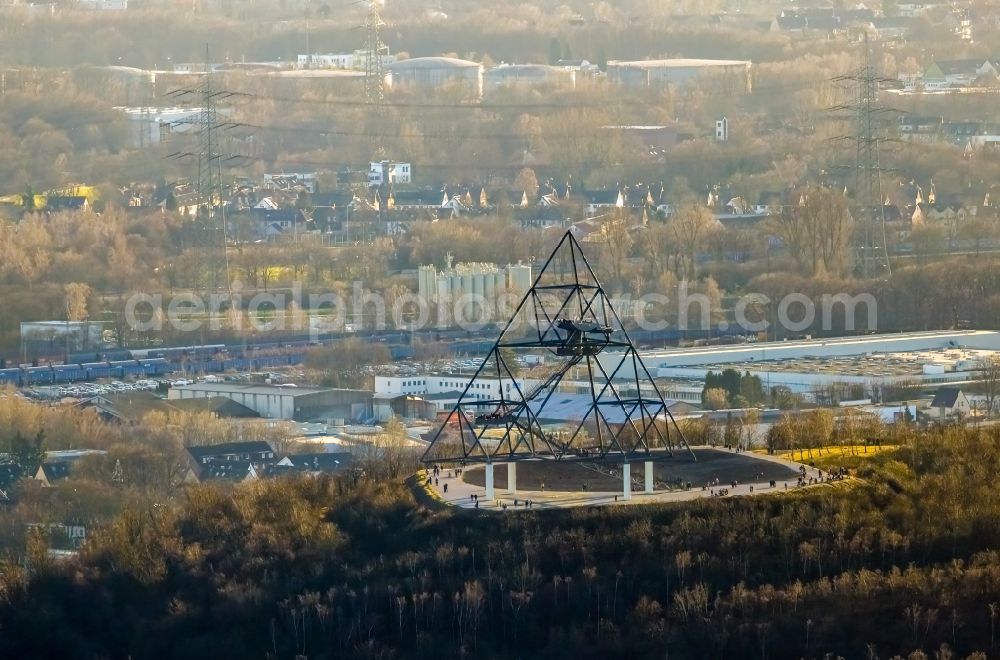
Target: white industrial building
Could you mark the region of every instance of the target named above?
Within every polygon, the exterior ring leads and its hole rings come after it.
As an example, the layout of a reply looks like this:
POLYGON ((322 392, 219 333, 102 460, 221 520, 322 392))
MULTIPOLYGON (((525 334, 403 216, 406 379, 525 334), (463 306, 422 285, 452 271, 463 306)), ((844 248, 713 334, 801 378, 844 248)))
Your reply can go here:
POLYGON ((724 91, 741 94, 748 94, 751 90, 751 62, 742 60, 684 59, 662 59, 658 60, 623 61, 609 61, 607 65, 607 77, 609 81, 635 88, 648 88, 657 89, 672 86, 683 86, 699 78, 706 79, 710 78, 721 84, 724 91))
MULTIPOLYGON (((672 349, 642 352, 642 360, 655 377, 701 382, 708 371, 718 372, 728 368, 757 375, 767 387, 785 386, 796 392, 810 393, 835 384, 860 385, 870 388, 895 384, 921 384, 929 386, 945 383, 959 383, 975 378, 980 361, 1000 350, 1000 331, 958 331, 907 333, 786 342, 751 343, 739 345, 672 349)), ((598 357, 606 370, 614 370, 620 365, 622 353, 610 353, 598 357)), ((632 373, 623 366, 618 375, 628 378, 632 373)))
POLYGON ((815 357, 835 357, 863 355, 873 353, 894 353, 965 347, 971 349, 1000 350, 1000 332, 976 330, 961 331, 941 331, 887 334, 875 334, 862 336, 775 342, 763 342, 721 346, 667 349, 642 352, 643 360, 649 369, 683 366, 690 366, 815 357))
POLYGON ((81 10, 100 11, 104 10, 111 11, 123 11, 128 9, 128 0, 77 0, 73 7, 81 10))
MULTIPOLYGON (((469 375, 441 374, 426 374, 405 376, 375 376, 375 397, 402 396, 418 396, 428 401, 434 401, 438 411, 450 410, 473 377, 469 375)), ((511 380, 480 378, 468 395, 474 399, 485 400, 498 399, 503 387, 504 398, 516 400, 520 397, 511 380)), ((689 403, 700 403, 702 388, 687 385, 677 382, 659 382, 657 386, 661 395, 666 398, 689 403)), ((571 379, 563 382, 562 390, 569 394, 586 394, 591 390, 589 381, 571 379)), ((541 378, 517 378, 517 386, 524 395, 541 382, 541 378)), ((643 388, 642 395, 653 395, 652 387, 643 388)), ((618 391, 623 394, 636 394, 630 390, 623 389, 619 386, 618 391)))
MULTIPOLYGON (((296 66, 300 69, 325 69, 362 70, 366 69, 368 60, 368 51, 362 49, 347 53, 323 53, 301 54, 297 55, 296 66)), ((384 53, 381 57, 383 65, 387 65, 396 61, 396 56, 384 53)))
POLYGON ((266 385, 238 385, 222 383, 198 383, 172 387, 168 393, 168 400, 226 397, 268 418, 301 421, 321 421, 370 418, 372 395, 369 391, 338 389, 276 386, 266 385))
POLYGON ((469 97, 480 98, 483 91, 483 66, 475 62, 450 57, 420 57, 395 62, 387 66, 389 84, 394 88, 429 91, 433 93, 445 87, 454 87, 469 97))
MULTIPOLYGON (((420 376, 375 376, 375 395, 386 394, 436 395, 463 392, 473 377, 469 375, 437 374, 429 374, 420 376)), ((469 392, 469 397, 481 400, 499 399, 502 390, 505 398, 517 399, 518 395, 514 383, 523 391, 526 386, 530 387, 532 383, 524 379, 509 380, 479 378, 475 384, 475 388, 469 392)), ((459 397, 456 393, 455 400, 459 397)))
POLYGON ((144 107, 121 107, 115 108, 124 113, 129 122, 131 147, 140 147, 158 144, 167 139, 173 134, 185 133, 198 127, 202 112, 202 108, 162 107, 142 106, 144 107))

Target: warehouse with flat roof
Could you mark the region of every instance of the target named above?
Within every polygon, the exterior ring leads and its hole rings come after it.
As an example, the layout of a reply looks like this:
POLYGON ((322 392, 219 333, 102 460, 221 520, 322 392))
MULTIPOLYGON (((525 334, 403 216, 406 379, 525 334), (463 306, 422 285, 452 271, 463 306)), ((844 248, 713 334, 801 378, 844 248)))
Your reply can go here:
POLYGON ((388 77, 387 81, 392 88, 431 91, 438 91, 443 88, 454 88, 469 97, 480 98, 483 91, 483 66, 477 62, 448 57, 418 57, 398 61, 387 65, 388 77))
POLYGON ((607 66, 607 77, 610 82, 637 88, 665 88, 669 86, 684 86, 696 79, 711 80, 720 85, 720 90, 747 95, 751 90, 751 62, 744 60, 726 60, 677 58, 669 59, 626 61, 608 61, 607 66))
POLYGON ((216 383, 198 383, 173 387, 168 391, 168 400, 181 400, 220 397, 228 398, 256 412, 263 417, 304 422, 336 420, 359 420, 370 419, 372 412, 372 392, 365 390, 216 383))
POLYGON ((876 353, 891 353, 958 348, 1000 350, 1000 332, 981 330, 938 331, 865 335, 861 336, 774 342, 753 342, 735 345, 670 349, 642 352, 643 361, 650 369, 664 367, 705 365, 814 357, 838 357, 876 353))
MULTIPOLYGON (((753 342, 737 345, 682 348, 640 352, 643 363, 654 377, 700 383, 708 371, 719 372, 728 368, 759 376, 766 388, 781 385, 802 393, 814 392, 834 384, 851 384, 870 388, 906 384, 934 387, 944 383, 961 383, 974 379, 982 361, 1000 351, 1000 332, 978 330, 864 335, 863 336, 779 342, 753 342)), ((622 363, 623 353, 603 353, 598 358, 607 373, 617 373, 617 378, 635 378, 631 365, 622 363)))

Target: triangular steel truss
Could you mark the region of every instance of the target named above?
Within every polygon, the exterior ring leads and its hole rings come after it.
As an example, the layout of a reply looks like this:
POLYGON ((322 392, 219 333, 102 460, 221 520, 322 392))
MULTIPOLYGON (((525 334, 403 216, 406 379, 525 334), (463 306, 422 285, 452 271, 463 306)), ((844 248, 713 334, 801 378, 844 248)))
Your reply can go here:
POLYGON ((422 460, 428 463, 446 462, 485 463, 541 458, 650 460, 654 455, 672 456, 673 434, 690 451, 660 392, 631 341, 621 321, 573 234, 565 233, 488 354, 435 435, 422 460), (518 376, 520 355, 545 355, 545 373, 530 380, 518 376))

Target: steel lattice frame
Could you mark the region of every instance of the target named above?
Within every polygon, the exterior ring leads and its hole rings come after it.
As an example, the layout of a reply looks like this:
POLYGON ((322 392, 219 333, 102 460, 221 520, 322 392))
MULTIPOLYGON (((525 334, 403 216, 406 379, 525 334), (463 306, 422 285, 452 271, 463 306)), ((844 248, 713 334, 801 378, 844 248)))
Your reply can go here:
POLYGON ((599 459, 646 460, 673 455, 673 435, 691 452, 663 397, 646 368, 575 237, 568 231, 553 251, 494 344, 432 440, 422 459, 425 463, 448 462, 477 463, 507 462, 529 459, 599 459), (550 422, 544 415, 571 369, 585 366, 589 403, 579 420, 550 422), (547 350, 556 361, 553 371, 529 390, 509 363, 512 352, 534 349, 547 350), (497 382, 500 396, 481 397, 483 380, 497 382), (608 348, 621 358, 610 368, 597 358, 608 348), (519 337, 515 328, 524 321, 530 328, 519 337))

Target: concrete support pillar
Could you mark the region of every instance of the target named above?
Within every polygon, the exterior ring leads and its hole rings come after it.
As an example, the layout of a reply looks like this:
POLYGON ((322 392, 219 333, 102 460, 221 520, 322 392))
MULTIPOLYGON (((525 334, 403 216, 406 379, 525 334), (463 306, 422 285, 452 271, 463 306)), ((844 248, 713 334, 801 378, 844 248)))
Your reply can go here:
POLYGON ((624 463, 622 472, 623 476, 623 500, 630 500, 632 495, 631 484, 631 472, 629 463, 624 463))
POLYGON ((512 495, 517 494, 517 485, 516 481, 517 473, 517 463, 512 462, 507 464, 507 480, 508 492, 512 495))
POLYGON ((485 475, 485 479, 486 497, 487 501, 491 501, 495 500, 494 478, 493 463, 486 463, 484 467, 485 475))
POLYGON ((650 494, 654 493, 654 472, 653 468, 654 464, 652 461, 646 461, 644 466, 645 488, 645 493, 650 494))

